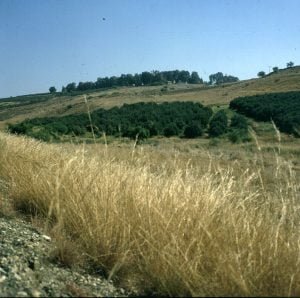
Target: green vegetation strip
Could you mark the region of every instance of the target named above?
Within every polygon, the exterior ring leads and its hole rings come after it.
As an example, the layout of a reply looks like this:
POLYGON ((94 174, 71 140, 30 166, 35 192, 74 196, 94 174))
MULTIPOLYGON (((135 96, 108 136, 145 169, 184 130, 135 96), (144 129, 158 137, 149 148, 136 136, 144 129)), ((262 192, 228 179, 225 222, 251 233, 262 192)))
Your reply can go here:
POLYGON ((259 121, 269 121, 273 120, 276 125, 280 131, 292 134, 299 137, 300 135, 300 92, 286 92, 284 93, 274 93, 252 96, 240 97, 233 100, 230 104, 230 108, 240 113, 259 121))
POLYGON ((90 114, 69 115, 63 117, 37 118, 24 121, 18 124, 9 124, 10 133, 23 134, 46 141, 59 140, 63 136, 70 135, 68 136, 87 137, 92 133, 95 137, 100 137, 104 133, 116 137, 138 138, 140 140, 159 135, 167 137, 176 136, 188 138, 194 138, 202 136, 204 132, 208 133, 210 137, 217 137, 227 134, 229 138, 232 142, 245 141, 249 141, 248 132, 248 124, 246 118, 237 114, 232 117, 230 127, 227 115, 224 110, 220 110, 213 114, 211 107, 205 107, 199 103, 187 102, 174 102, 170 103, 166 102, 161 104, 140 102, 132 105, 125 104, 121 107, 115 107, 109 110, 99 109, 90 114))
MULTIPOLYGON (((110 135, 135 138, 138 133, 140 139, 158 135, 170 136, 184 134, 188 137, 196 137, 201 135, 203 130, 207 127, 210 118, 212 114, 211 108, 205 107, 198 103, 186 102, 181 102, 167 103, 160 104, 152 103, 140 103, 129 105, 125 104, 121 107, 115 107, 109 110, 99 109, 90 114, 94 131, 97 136, 101 136, 103 132, 110 135)), ((9 126, 10 131, 14 133, 27 135, 46 140, 52 137, 58 137, 62 135, 68 135, 84 136, 92 130, 91 124, 87 114, 80 114, 61 117, 43 118, 37 118, 25 121, 19 124, 9 126)))

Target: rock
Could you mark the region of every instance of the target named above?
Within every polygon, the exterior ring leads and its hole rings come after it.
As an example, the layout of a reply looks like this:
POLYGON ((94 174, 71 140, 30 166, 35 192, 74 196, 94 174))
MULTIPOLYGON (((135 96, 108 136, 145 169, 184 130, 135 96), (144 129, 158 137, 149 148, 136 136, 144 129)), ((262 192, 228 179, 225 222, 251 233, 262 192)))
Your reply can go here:
POLYGON ((70 292, 74 295, 79 295, 99 297, 105 296, 114 297, 127 296, 124 290, 115 288, 113 284, 110 283, 99 275, 90 275, 83 268, 75 270, 62 267, 51 258, 51 253, 55 248, 55 241, 48 236, 40 233, 28 223, 17 218, 9 218, 0 216, 0 297, 70 297, 70 292))
POLYGON ((51 237, 46 235, 42 235, 41 237, 47 241, 51 242, 49 241, 51 241, 51 237))
POLYGON ((41 293, 37 290, 33 289, 31 292, 31 296, 34 297, 41 297, 41 293))
POLYGON ((15 273, 14 276, 15 279, 20 281, 21 280, 22 280, 21 276, 19 274, 15 273))
POLYGON ((20 291, 18 292, 17 292, 16 296, 19 297, 28 297, 28 294, 24 291, 20 291))
POLYGON ((28 262, 28 266, 31 270, 35 270, 35 260, 33 259, 29 259, 28 262))

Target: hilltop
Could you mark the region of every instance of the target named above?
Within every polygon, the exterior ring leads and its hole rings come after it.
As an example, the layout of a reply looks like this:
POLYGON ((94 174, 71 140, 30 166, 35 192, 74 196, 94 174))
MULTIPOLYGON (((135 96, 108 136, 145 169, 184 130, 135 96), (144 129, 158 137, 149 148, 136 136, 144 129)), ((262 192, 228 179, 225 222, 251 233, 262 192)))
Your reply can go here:
MULTIPOLYGON (((124 87, 109 88, 87 91, 83 92, 88 96, 90 110, 94 110, 98 108, 110 108, 114 106, 120 106, 125 103, 129 104, 139 102, 155 102, 190 101, 199 102, 204 105, 213 106, 219 106, 228 105, 231 100, 240 96, 246 96, 267 93, 293 91, 300 91, 300 66, 294 67, 280 70, 276 73, 271 73, 263 78, 244 80, 236 82, 210 86, 203 84, 185 84, 181 83, 156 86, 124 87)), ((86 112, 86 106, 83 99, 82 93, 76 93, 63 95, 59 93, 55 94, 43 94, 31 95, 7 98, 0 100, 0 128, 4 129, 8 123, 17 123, 28 118, 32 118, 50 116, 62 116, 86 112)))

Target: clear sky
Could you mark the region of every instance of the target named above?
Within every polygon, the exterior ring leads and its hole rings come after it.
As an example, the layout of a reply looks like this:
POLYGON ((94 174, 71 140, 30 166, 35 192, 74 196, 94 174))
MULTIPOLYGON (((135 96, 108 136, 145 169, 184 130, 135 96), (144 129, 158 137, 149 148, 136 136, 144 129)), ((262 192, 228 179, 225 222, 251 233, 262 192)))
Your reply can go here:
POLYGON ((297 66, 300 62, 300 0, 0 0, 0 97, 12 96, 40 92, 47 92, 50 86, 54 86, 59 90, 69 82, 94 81, 100 77, 156 70, 182 70, 197 71, 204 80, 208 80, 208 75, 219 71, 245 79, 255 77, 258 71, 268 72, 270 67, 277 66, 283 69, 288 61, 293 61, 297 66))

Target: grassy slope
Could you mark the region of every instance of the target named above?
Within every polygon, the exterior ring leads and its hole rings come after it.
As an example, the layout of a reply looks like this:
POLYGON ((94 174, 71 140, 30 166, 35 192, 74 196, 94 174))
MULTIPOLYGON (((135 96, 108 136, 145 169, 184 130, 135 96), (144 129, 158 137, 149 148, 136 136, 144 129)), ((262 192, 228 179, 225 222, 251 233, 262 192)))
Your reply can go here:
POLYGON ((17 209, 47 218, 46 226, 57 245, 57 257, 63 262, 69 264, 93 264, 94 268, 104 270, 109 277, 116 277, 121 284, 142 293, 153 293, 172 296, 259 296, 273 297, 300 296, 300 284, 299 257, 300 253, 299 188, 299 178, 291 168, 291 164, 272 152, 265 155, 258 149, 251 152, 239 152, 240 158, 235 157, 226 161, 222 152, 199 150, 195 152, 179 153, 173 150, 140 147, 130 148, 105 147, 100 145, 76 146, 69 144, 44 144, 31 139, 7 135, 0 133, 0 179, 6 183, 9 197, 17 209))
MULTIPOLYGON (((289 69, 285 69, 276 74, 272 74, 262 79, 253 79, 242 81, 236 83, 213 87, 180 84, 178 85, 169 85, 167 91, 161 91, 162 86, 151 87, 119 88, 102 91, 90 92, 88 95, 91 110, 101 107, 107 108, 125 103, 132 103, 142 101, 151 101, 158 102, 179 100, 182 101, 198 101, 206 105, 226 105, 234 98, 239 96, 250 95, 273 92, 300 90, 300 66, 289 69)), ((23 120, 27 118, 31 118, 49 116, 57 116, 75 113, 86 112, 86 107, 84 103, 82 95, 76 96, 62 96, 56 97, 46 96, 46 100, 32 103, 28 102, 24 106, 24 96, 17 106, 18 102, 0 102, 0 128, 4 128, 7 123, 15 123, 23 120)))

